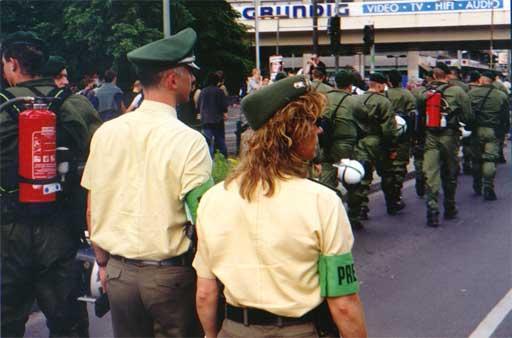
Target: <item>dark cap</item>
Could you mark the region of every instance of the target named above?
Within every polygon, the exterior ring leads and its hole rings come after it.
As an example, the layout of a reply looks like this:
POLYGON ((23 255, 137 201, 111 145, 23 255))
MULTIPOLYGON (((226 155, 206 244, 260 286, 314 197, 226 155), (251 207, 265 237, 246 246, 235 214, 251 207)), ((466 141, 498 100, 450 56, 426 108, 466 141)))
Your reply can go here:
POLYGON ((246 96, 241 102, 241 109, 247 119, 248 123, 253 130, 256 130, 263 126, 275 113, 292 101, 298 98, 306 93, 310 90, 311 86, 310 82, 302 75, 285 78, 268 86, 264 87, 253 93, 246 96))
POLYGON ((437 68, 441 70, 446 74, 448 74, 450 73, 450 69, 449 66, 442 62, 436 62, 435 68, 437 68))
POLYGON ((288 77, 288 75, 284 72, 280 72, 278 73, 277 73, 274 79, 274 83, 275 82, 279 81, 288 77))
POLYGON ((494 72, 490 71, 485 71, 481 73, 481 74, 482 77, 486 77, 490 79, 494 80, 496 75, 495 74, 494 72))
POLYGON ((34 33, 30 31, 18 31, 8 35, 3 39, 2 44, 2 49, 12 47, 16 45, 27 45, 34 46, 43 52, 46 59, 47 55, 47 51, 45 42, 41 39, 34 33))
POLYGON ((43 70, 43 75, 45 76, 54 77, 60 74, 61 71, 67 67, 65 59, 59 56, 50 56, 43 70))
POLYGON ((469 73, 469 80, 470 82, 474 82, 478 80, 481 76, 481 73, 478 71, 474 70, 469 73))
POLYGON ((348 86, 353 84, 355 80, 355 78, 352 72, 344 70, 341 70, 335 73, 335 82, 338 88, 343 88, 348 87, 348 86))
POLYGON ((128 60, 136 65, 136 67, 150 67, 155 68, 160 67, 162 68, 167 67, 171 68, 184 65, 197 69, 200 68, 194 63, 196 59, 193 52, 197 39, 197 33, 191 28, 187 28, 168 38, 161 39, 145 45, 130 52, 127 55, 128 60))
POLYGON ((391 70, 388 74, 389 82, 394 86, 400 84, 402 80, 402 75, 398 70, 394 69, 395 70, 391 70))
POLYGON ((371 74, 370 73, 369 79, 370 81, 379 83, 383 84, 387 83, 387 79, 386 78, 383 74, 376 72, 371 74))

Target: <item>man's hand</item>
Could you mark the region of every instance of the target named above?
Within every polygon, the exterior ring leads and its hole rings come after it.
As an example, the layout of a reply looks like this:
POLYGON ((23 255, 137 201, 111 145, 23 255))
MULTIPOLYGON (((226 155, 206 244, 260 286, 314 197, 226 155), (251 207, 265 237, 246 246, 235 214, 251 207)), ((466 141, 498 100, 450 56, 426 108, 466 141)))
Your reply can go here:
POLYGON ((106 267, 99 267, 98 275, 104 292, 106 293, 107 291, 107 276, 106 267))
POLYGON ((222 114, 224 115, 224 121, 227 121, 228 119, 228 114, 226 113, 222 114))
POLYGON ((398 156, 397 151, 391 151, 390 153, 389 151, 388 158, 391 160, 396 160, 398 156))

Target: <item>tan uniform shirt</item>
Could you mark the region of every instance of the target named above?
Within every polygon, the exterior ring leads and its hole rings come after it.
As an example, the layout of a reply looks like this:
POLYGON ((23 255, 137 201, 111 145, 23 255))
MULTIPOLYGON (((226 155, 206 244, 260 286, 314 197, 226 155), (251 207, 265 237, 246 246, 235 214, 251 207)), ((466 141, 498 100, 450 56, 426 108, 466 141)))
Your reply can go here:
POLYGON ((224 292, 228 303, 234 306, 262 309, 282 316, 299 317, 316 307, 321 303, 318 269, 317 265, 320 255, 330 256, 344 254, 351 251, 354 239, 348 219, 342 203, 333 191, 319 184, 305 179, 293 178, 286 181, 280 181, 275 194, 269 198, 261 194, 250 203, 240 197, 238 183, 232 182, 226 191, 222 182, 209 190, 202 198, 198 213, 198 251, 193 264, 199 277, 211 279, 218 278, 225 286, 224 292))
POLYGON ((183 254, 189 248, 189 241, 182 230, 186 221, 183 200, 188 192, 205 182, 210 177, 212 163, 204 137, 178 120, 174 108, 159 102, 145 100, 138 109, 133 112, 107 122, 100 127, 92 139, 90 154, 85 169, 81 185, 90 191, 91 203, 92 241, 103 249, 112 254, 134 259, 162 260, 183 254))

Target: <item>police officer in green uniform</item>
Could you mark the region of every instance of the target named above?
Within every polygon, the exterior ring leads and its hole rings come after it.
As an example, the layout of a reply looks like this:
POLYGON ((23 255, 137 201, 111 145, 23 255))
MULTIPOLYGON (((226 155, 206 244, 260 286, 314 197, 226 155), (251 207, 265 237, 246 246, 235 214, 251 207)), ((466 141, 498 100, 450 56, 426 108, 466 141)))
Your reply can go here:
POLYGON ((69 309, 77 301, 73 291, 73 265, 80 240, 80 233, 84 232, 85 194, 79 185, 80 175, 79 167, 85 160, 92 134, 100 124, 99 116, 86 98, 78 95, 67 96, 63 90, 57 89, 52 79, 41 78, 42 69, 47 59, 44 42, 31 32, 15 32, 3 40, 1 53, 3 76, 10 87, 0 93, 0 102, 11 98, 28 96, 32 97, 53 96, 61 99, 56 101, 61 106, 49 105, 58 112, 57 133, 57 147, 69 148, 67 155, 70 167, 56 201, 51 203, 20 203, 18 196, 18 127, 17 116, 24 108, 16 105, 7 106, 0 113, 1 233, 2 274, 1 283, 1 333, 2 337, 23 336, 26 322, 35 300, 46 317, 50 336, 77 336, 77 322, 73 320, 73 312, 69 309))
POLYGON ((330 86, 325 83, 326 75, 323 69, 324 68, 315 68, 312 72, 312 78, 313 88, 314 88, 319 92, 326 94, 334 89, 334 88, 330 86))
MULTIPOLYGON (((463 89, 458 86, 448 84, 449 67, 439 61, 434 69, 434 80, 427 89, 438 91, 442 96, 441 111, 443 115, 440 126, 436 128, 426 128, 426 136, 423 169, 426 175, 427 197, 427 225, 436 228, 439 224, 439 212, 438 197, 442 186, 444 194, 444 219, 454 219, 458 212, 456 207, 455 196, 457 183, 459 139, 460 135, 459 126, 460 121, 470 126, 473 120, 470 99, 463 89)), ((428 93, 423 94, 422 113, 425 114, 426 100, 428 93)))
MULTIPOLYGON (((497 163, 506 163, 506 160, 504 156, 503 150, 504 146, 505 136, 508 131, 508 129, 502 128, 497 128, 496 131, 496 135, 498 142, 498 158, 497 163)), ((493 86, 502 92, 508 97, 510 93, 506 86, 502 83, 500 79, 500 75, 496 72, 494 75, 494 81, 492 82, 493 86)))
POLYGON ((424 148, 425 144, 425 134, 422 120, 422 116, 418 114, 419 106, 421 106, 423 100, 422 98, 424 93, 431 82, 433 81, 432 72, 428 71, 425 75, 425 80, 422 85, 412 90, 412 94, 415 96, 417 111, 412 133, 412 153, 414 160, 413 162, 415 170, 415 188, 417 196, 421 198, 425 195, 425 175, 423 171, 424 148))
MULTIPOLYGON (((368 218, 368 199, 369 189, 372 181, 374 168, 376 168, 378 173, 382 175, 384 157, 396 158, 396 139, 398 135, 398 131, 396 127, 395 114, 391 102, 383 94, 387 80, 381 73, 374 73, 370 75, 369 90, 356 98, 365 106, 366 114, 359 119, 359 124, 362 129, 362 134, 355 148, 355 159, 361 163, 365 169, 365 175, 362 181, 348 192, 349 217, 354 228, 360 228, 362 225, 360 221, 368 218)), ((389 177, 382 177, 381 185, 383 190, 391 191, 392 182, 389 177)))
POLYGON ((49 58, 44 68, 43 73, 43 77, 50 77, 54 79, 55 85, 59 88, 63 88, 69 85, 69 81, 68 77, 67 66, 65 59, 59 56, 53 56, 52 54, 49 58))
POLYGON ((493 74, 488 71, 483 73, 480 79, 480 86, 473 88, 469 93, 471 100, 472 108, 475 115, 475 120, 471 137, 474 155, 473 178, 473 189, 478 195, 482 194, 482 184, 483 186, 483 196, 485 200, 496 200, 496 195, 494 189, 494 179, 496 171, 495 163, 498 159, 499 144, 496 135, 496 131, 502 129, 508 130, 510 127, 509 104, 507 96, 502 92, 494 87, 492 83, 493 74))
MULTIPOLYGON (((462 172, 467 175, 471 175, 472 171, 472 159, 473 157, 472 152, 472 148, 471 143, 469 138, 463 138, 461 141, 462 153, 463 157, 462 166, 462 172)), ((448 75, 448 83, 451 85, 458 86, 463 89, 467 94, 469 90, 469 86, 461 80, 460 73, 460 69, 454 66, 452 66, 448 75)))
MULTIPOLYGON (((392 181, 390 190, 384 190, 388 214, 393 215, 406 206, 402 200, 401 193, 402 187, 407 171, 407 166, 409 162, 411 147, 411 131, 408 130, 398 137, 397 144, 397 156, 395 159, 385 158, 383 162, 388 162, 383 166, 387 169, 383 172, 383 176, 388 177, 392 181)), ((390 87, 385 93, 385 96, 391 101, 394 112, 405 120, 409 130, 416 109, 415 98, 408 90, 401 87, 401 82, 402 76, 399 71, 393 70, 388 75, 388 83, 390 87)))
POLYGON ((358 132, 359 128, 357 124, 357 118, 364 115, 364 108, 361 103, 356 97, 352 95, 352 87, 354 78, 351 72, 345 71, 339 71, 335 75, 337 89, 327 92, 328 102, 327 108, 321 116, 324 118, 326 127, 320 135, 320 142, 321 150, 320 161, 322 164, 322 169, 320 179, 321 182, 330 186, 335 189, 338 185, 337 176, 337 171, 333 164, 338 162, 342 159, 353 158, 353 150, 358 138, 358 132))

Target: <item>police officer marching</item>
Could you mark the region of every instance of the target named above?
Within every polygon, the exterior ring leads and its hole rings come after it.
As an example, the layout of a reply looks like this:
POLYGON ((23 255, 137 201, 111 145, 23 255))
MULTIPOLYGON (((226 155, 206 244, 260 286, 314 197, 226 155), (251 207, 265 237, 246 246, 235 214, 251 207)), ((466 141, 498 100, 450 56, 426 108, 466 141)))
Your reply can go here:
MULTIPOLYGON (((353 227, 359 229, 362 225, 361 220, 367 219, 369 210, 368 205, 368 196, 370 187, 373 177, 374 168, 376 168, 378 173, 382 173, 384 157, 396 158, 396 139, 398 135, 398 131, 396 127, 395 114, 390 100, 383 95, 387 81, 386 77, 379 73, 370 74, 369 90, 363 94, 356 97, 362 103, 365 108, 365 115, 358 119, 362 134, 355 148, 355 159, 361 163, 365 170, 365 175, 362 181, 348 191, 349 218, 353 227)), ((392 182, 390 177, 384 176, 381 181, 382 189, 390 192, 392 189, 392 182)))
POLYGON ((102 284, 108 295, 110 302, 114 335, 118 337, 189 337, 197 334, 197 325, 194 309, 195 273, 191 265, 194 248, 193 232, 188 223, 186 209, 190 211, 190 220, 194 222, 198 201, 203 192, 213 185, 210 177, 212 163, 204 136, 178 120, 175 106, 189 99, 193 78, 192 69, 197 68, 193 51, 198 34, 189 27, 173 36, 150 43, 128 53, 128 59, 135 65, 138 77, 144 88, 145 98, 140 107, 130 113, 106 122, 96 133, 91 144, 91 152, 86 164, 82 184, 89 192, 88 222, 102 284))
POLYGON ((427 197, 427 225, 433 227, 439 226, 439 212, 438 197, 442 185, 444 194, 444 219, 455 219, 458 213, 455 198, 457 184, 459 140, 460 132, 460 121, 470 127, 473 120, 470 99, 463 89, 458 86, 448 84, 449 67, 445 64, 439 61, 433 71, 434 79, 423 96, 422 113, 426 117, 425 150, 423 168, 426 177, 427 197))
POLYGON ((48 58, 44 42, 31 32, 17 32, 8 36, 2 43, 1 55, 4 79, 10 86, 0 93, 0 102, 4 107, 0 112, 1 234, 2 271, 1 286, 1 337, 19 337, 24 335, 25 325, 35 300, 47 319, 50 336, 79 336, 73 310, 76 305, 75 283, 69 282, 74 279, 74 261, 83 231, 83 216, 75 217, 85 210, 84 193, 79 184, 81 174, 79 169, 85 160, 92 135, 101 122, 97 113, 85 97, 71 94, 69 90, 56 87, 53 78, 42 78, 43 69, 48 58), (21 147, 20 136, 27 133, 21 123, 28 114, 43 114, 48 117, 55 116, 55 124, 42 127, 28 150, 21 147), (37 97, 32 110, 16 103, 7 103, 22 97, 37 97), (21 188, 40 189, 41 198, 31 199, 22 197, 21 188), (30 171, 39 173, 37 177, 25 177, 20 174, 20 167, 30 167, 30 171), (54 155, 58 148, 65 154, 66 161, 54 155), (44 149, 49 152, 40 157, 30 155, 44 149), (58 170, 61 165, 69 170, 58 170), (26 160, 27 153, 32 160, 26 160), (42 180, 40 174, 47 179, 42 180))
POLYGON ((507 130, 510 128, 509 103, 507 96, 501 91, 495 88, 492 83, 493 76, 492 72, 487 71, 482 73, 480 79, 480 86, 474 88, 469 92, 472 108, 475 115, 475 122, 472 129, 471 139, 473 150, 473 188, 476 194, 481 195, 483 190, 483 198, 490 201, 497 199, 494 189, 494 179, 496 171, 496 162, 499 158, 499 142, 496 136, 499 129, 507 130))
POLYGON ((319 161, 322 163, 322 169, 319 181, 334 188, 338 187, 337 171, 333 164, 337 163, 342 159, 346 159, 353 158, 353 151, 358 139, 359 130, 357 118, 364 115, 364 108, 359 100, 352 95, 352 87, 354 78, 351 72, 341 70, 335 74, 335 79, 337 90, 332 90, 327 92, 328 104, 326 109, 322 115, 322 127, 323 131, 319 136, 320 140, 321 152, 319 161))
POLYGON ((336 329, 345 337, 366 337, 363 309, 358 294, 358 283, 351 254, 353 236, 342 202, 332 190, 307 178, 309 162, 314 157, 319 129, 315 123, 324 108, 325 96, 315 91, 302 75, 281 80, 244 98, 240 106, 254 132, 248 142, 248 149, 238 165, 226 180, 209 190, 202 198, 198 213, 198 249, 193 265, 198 273, 197 294, 197 311, 207 337, 318 337, 317 328, 323 328, 322 322, 330 316, 324 302, 326 298, 336 329), (219 333, 216 320, 219 288, 217 280, 222 284, 227 303, 225 309, 226 317, 219 333))
POLYGON ((387 206, 387 214, 394 215, 400 210, 404 208, 405 204, 402 199, 401 191, 407 172, 407 166, 409 162, 411 147, 411 135, 416 106, 414 97, 408 90, 401 87, 401 83, 402 77, 399 71, 393 70, 388 75, 388 83, 390 87, 384 94, 391 102, 393 109, 397 116, 401 117, 405 123, 402 127, 400 135, 397 140, 397 145, 396 149, 397 153, 396 158, 393 159, 388 157, 383 160, 385 162, 382 175, 389 178, 390 182, 390 190, 384 190, 385 198, 387 206))

